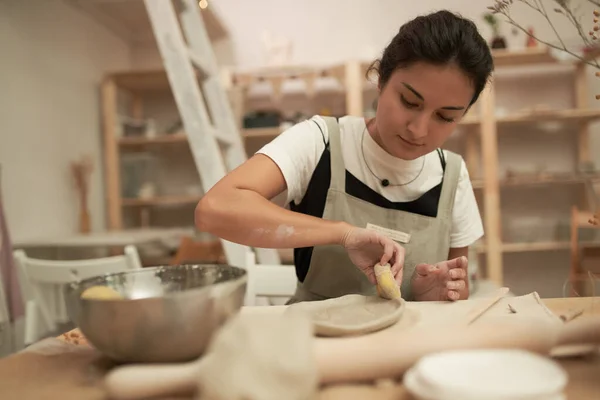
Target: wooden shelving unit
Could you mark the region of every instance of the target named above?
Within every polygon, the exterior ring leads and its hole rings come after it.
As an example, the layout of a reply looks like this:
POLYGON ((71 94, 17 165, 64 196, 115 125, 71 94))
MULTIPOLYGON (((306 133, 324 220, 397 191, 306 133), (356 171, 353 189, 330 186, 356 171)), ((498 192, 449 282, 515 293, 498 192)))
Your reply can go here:
MULTIPOLYGON (((585 65, 581 63, 560 61, 554 58, 547 49, 541 47, 514 52, 506 51, 494 51, 496 70, 513 67, 533 67, 529 71, 545 65, 568 65, 573 78, 575 103, 573 109, 547 110, 533 110, 529 112, 512 113, 506 116, 496 117, 494 111, 496 102, 495 96, 499 83, 493 81, 480 103, 483 121, 481 131, 481 159, 485 161, 483 179, 473 180, 473 188, 482 193, 484 206, 483 211, 486 235, 485 242, 477 246, 477 252, 486 258, 488 278, 500 285, 504 284, 503 254, 512 253, 559 251, 569 251, 571 244, 568 240, 521 242, 506 241, 502 236, 500 210, 502 191, 511 187, 532 188, 544 186, 556 187, 565 190, 572 186, 584 194, 584 184, 600 180, 600 173, 553 173, 527 174, 505 177, 500 177, 497 172, 499 163, 498 140, 505 130, 520 127, 535 127, 542 124, 559 123, 558 134, 562 134, 567 128, 575 132, 577 144, 577 164, 581 165, 590 161, 589 146, 589 124, 600 119, 600 110, 588 108, 587 100, 588 96, 585 65)), ((584 243, 588 247, 600 247, 600 242, 584 243)), ((587 199, 582 194, 581 203, 585 205, 587 199)), ((472 176, 477 172, 469 168, 472 176)), ((569 215, 567 211, 564 216, 568 219, 569 215)))
MULTIPOLYGON (((150 98, 154 99, 158 97, 166 100, 170 108, 177 115, 175 104, 166 72, 161 69, 154 70, 133 70, 112 72, 105 76, 101 86, 103 138, 104 156, 104 172, 108 229, 119 230, 152 226, 152 210, 163 208, 192 207, 201 199, 196 190, 182 190, 174 195, 171 190, 164 193, 147 193, 142 197, 124 196, 122 185, 123 180, 122 169, 125 154, 149 154, 160 158, 169 152, 181 152, 182 157, 189 152, 188 139, 185 132, 180 131, 166 134, 166 129, 160 128, 152 136, 119 136, 120 117, 123 116, 137 120, 166 118, 156 109, 155 103, 152 107, 146 107, 146 100, 150 98), (127 212, 127 216, 135 215, 139 217, 138 225, 127 226, 124 216, 127 212)), ((68 0, 71 4, 77 7, 127 40, 135 39, 137 43, 155 44, 156 42, 144 4, 138 0, 127 0, 103 2, 92 2, 85 0, 68 0)), ((227 30, 211 6, 201 11, 210 41, 214 43, 229 36, 227 30)), ((192 161, 190 170, 192 174, 196 173, 195 167, 192 161)), ((193 226, 193 217, 186 226, 193 226)), ((180 7, 179 2, 175 2, 175 7, 180 7)), ((200 82, 200 72, 196 71, 200 82)))
MULTIPOLYGON (((555 174, 549 174, 547 175, 526 177, 504 178, 499 181, 499 186, 525 186, 523 187, 532 186, 530 187, 549 185, 564 185, 583 184, 587 182, 593 182, 600 181, 600 174, 583 174, 577 175, 555 174)), ((482 189, 486 186, 484 180, 472 180, 472 187, 477 190, 482 189)))
POLYGON ((494 63, 496 68, 545 64, 558 64, 560 61, 553 57, 547 48, 542 47, 538 47, 534 48, 529 48, 516 50, 494 49, 494 63))
MULTIPOLYGON (((600 119, 600 110, 588 108, 587 97, 586 67, 583 63, 561 61, 554 58, 548 50, 541 47, 516 51, 494 51, 496 71, 524 68, 534 72, 543 66, 564 67, 573 75, 575 103, 571 108, 523 111, 498 116, 496 107, 499 84, 495 79, 482 94, 478 103, 460 125, 463 153, 480 205, 485 226, 485 241, 477 245, 476 250, 486 261, 486 278, 501 286, 504 281, 503 254, 510 253, 568 251, 570 246, 568 240, 545 240, 538 242, 513 243, 502 236, 501 204, 504 190, 508 188, 534 188, 544 186, 555 186, 561 190, 582 188, 589 182, 600 181, 600 173, 546 173, 505 177, 500 175, 499 141, 512 128, 535 127, 550 123, 559 124, 559 134, 568 129, 573 131, 577 146, 577 164, 590 162, 589 145, 589 124, 600 119)), ((183 132, 149 138, 116 138, 113 128, 116 122, 117 89, 123 89, 131 95, 131 117, 142 117, 141 97, 146 93, 169 90, 167 78, 163 71, 129 71, 108 76, 103 85, 107 195, 110 228, 122 229, 122 209, 143 211, 152 207, 171 206, 188 206, 197 202, 200 197, 191 195, 159 196, 146 199, 125 199, 120 196, 119 155, 121 151, 152 150, 187 146, 187 138, 183 132)), ((334 78, 341 84, 336 96, 343 98, 345 114, 363 116, 369 100, 375 92, 375 85, 365 78, 368 62, 354 61, 330 66, 295 66, 244 71, 224 71, 224 84, 230 93, 233 109, 239 121, 240 133, 247 141, 266 143, 276 137, 283 130, 279 126, 248 129, 243 129, 242 119, 247 109, 249 88, 256 83, 270 82, 275 97, 279 96, 286 80, 302 80, 306 85, 305 97, 311 102, 320 94, 314 90, 316 80, 323 77, 334 78)), ((586 203, 582 195, 581 202, 586 203)))
MULTIPOLYGON (((564 251, 570 249, 570 241, 538 241, 540 242, 517 243, 502 243, 502 252, 505 253, 540 252, 553 251, 564 251)), ((589 248, 600 248, 600 243, 596 242, 592 242, 586 243, 584 242, 580 244, 589 248)), ((485 245, 477 246, 477 252, 481 254, 485 254, 487 250, 485 245)))
MULTIPOLYGON (((508 178, 500 177, 499 169, 498 141, 506 130, 522 127, 533 127, 550 123, 558 124, 558 130, 575 129, 577 133, 579 164, 590 160, 587 147, 589 133, 587 127, 590 123, 600 119, 600 110, 586 108, 585 71, 582 65, 562 61, 555 58, 547 48, 539 47, 515 51, 497 50, 493 52, 496 71, 526 70, 533 74, 546 68, 565 68, 575 75, 576 103, 572 109, 536 109, 511 113, 503 116, 498 116, 496 111, 496 93, 498 84, 495 79, 482 94, 477 106, 460 124, 464 140, 463 155, 471 176, 476 178, 472 181, 476 192, 481 194, 481 206, 485 227, 485 243, 477 247, 477 251, 486 258, 487 278, 498 284, 503 284, 503 254, 508 253, 565 250, 569 249, 569 241, 542 241, 538 243, 505 243, 502 236, 501 206, 502 190, 509 187, 533 187, 556 185, 564 187, 581 185, 600 178, 600 174, 541 174, 537 176, 519 176, 508 178)), ((231 74, 231 88, 243 97, 251 85, 257 82, 271 81, 273 88, 280 88, 286 78, 307 80, 307 87, 311 87, 314 79, 324 73, 336 76, 344 85, 346 100, 346 115, 364 115, 366 94, 375 89, 374 83, 365 77, 369 62, 348 62, 343 69, 340 65, 320 68, 287 68, 279 70, 257 71, 237 75, 231 74)), ((259 137, 267 141, 279 134, 279 129, 267 129, 248 130, 244 132, 244 137, 259 137)), ((237 112, 240 117, 243 113, 243 108, 237 112)), ((307 92, 307 96, 313 96, 312 92, 307 92)), ((238 105, 245 101, 238 99, 238 105)))
POLYGON ((590 109, 573 109, 569 110, 557 110, 541 111, 530 113, 525 113, 498 118, 497 121, 498 125, 503 126, 511 126, 519 124, 544 123, 549 122, 562 122, 572 124, 586 124, 598 119, 600 119, 600 110, 590 109))
POLYGON ((278 126, 273 128, 260 128, 244 129, 241 131, 243 137, 248 138, 262 138, 271 139, 277 136, 281 133, 281 130, 278 126))
MULTIPOLYGON (((200 195, 158 195, 145 198, 131 198, 123 196, 121 185, 122 180, 121 171, 122 156, 126 153, 157 153, 170 150, 183 151, 189 151, 188 140, 185 132, 168 133, 158 132, 153 136, 117 136, 117 125, 119 121, 119 115, 141 120, 152 117, 151 115, 145 115, 144 100, 145 96, 164 96, 171 99, 170 88, 165 71, 155 70, 151 71, 128 71, 112 73, 107 75, 102 85, 104 144, 106 195, 108 214, 108 221, 109 229, 114 230, 124 229, 124 211, 139 213, 140 227, 150 227, 150 214, 153 209, 169 207, 191 207, 199 201, 200 195), (118 108, 125 98, 128 109, 118 108)), ((193 225, 193 220, 189 225, 193 225)))
POLYGON ((179 143, 187 143, 188 139, 186 135, 181 133, 166 135, 162 135, 158 137, 149 138, 143 137, 130 137, 120 138, 118 141, 119 146, 124 147, 133 147, 146 146, 159 145, 179 143))

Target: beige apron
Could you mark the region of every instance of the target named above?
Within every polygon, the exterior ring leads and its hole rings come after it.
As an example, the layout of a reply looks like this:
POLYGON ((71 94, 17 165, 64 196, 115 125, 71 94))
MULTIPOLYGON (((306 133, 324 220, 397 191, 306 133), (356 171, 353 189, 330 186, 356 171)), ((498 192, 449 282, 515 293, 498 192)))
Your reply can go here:
MULTIPOLYGON (((345 181, 346 171, 342 153, 339 127, 335 118, 325 117, 329 134, 329 145, 331 157, 331 182, 327 195, 323 218, 329 220, 343 220, 355 226, 365 228, 369 224, 409 234, 408 243, 400 243, 406 250, 401 289, 403 298, 412 301, 411 278, 417 264, 424 263, 434 264, 448 258, 452 211, 461 164, 460 156, 451 152, 447 152, 445 172, 438 206, 437 217, 429 217, 399 210, 388 209, 377 206, 345 193, 345 181)), ((288 304, 303 301, 323 300, 349 294, 376 295, 376 288, 368 279, 351 261, 345 249, 340 245, 314 246, 309 268, 303 283, 299 282, 295 295, 289 300, 288 304)))

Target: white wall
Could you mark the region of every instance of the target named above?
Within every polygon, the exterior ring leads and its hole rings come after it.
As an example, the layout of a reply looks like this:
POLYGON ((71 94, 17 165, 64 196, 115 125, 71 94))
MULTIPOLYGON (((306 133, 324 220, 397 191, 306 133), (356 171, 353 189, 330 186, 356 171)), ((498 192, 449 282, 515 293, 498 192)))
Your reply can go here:
POLYGON ((75 233, 78 227, 78 204, 69 169, 70 161, 86 153, 92 154, 95 169, 91 186, 90 201, 93 229, 101 229, 104 225, 104 209, 100 107, 98 86, 106 70, 129 68, 130 51, 126 44, 85 15, 64 4, 61 0, 0 0, 0 162, 2 166, 3 200, 13 241, 35 236, 47 236, 75 233))
POLYGON ((415 2, 388 0, 330 0, 326 1, 312 0, 299 1, 287 0, 260 0, 249 2, 241 2, 234 0, 219 0, 210 4, 217 10, 234 37, 234 54, 239 65, 251 67, 261 65, 264 59, 261 37, 263 30, 291 39, 294 44, 292 62, 303 64, 333 63, 350 59, 375 58, 403 23, 419 14, 444 7, 463 12, 465 16, 477 18, 485 7, 482 2, 471 2, 467 0, 457 0, 450 2, 444 2, 437 0, 427 0, 415 2))
MULTIPOLYGON (((265 59, 262 34, 266 31, 293 41, 292 64, 321 64, 334 63, 351 59, 370 59, 377 56, 403 23, 419 15, 444 8, 458 13, 474 21, 487 39, 491 36, 491 29, 483 22, 482 15, 494 1, 453 0, 449 2, 438 0, 423 0, 416 2, 389 0, 303 0, 256 0, 250 1, 228 0, 208 2, 219 16, 230 33, 231 40, 227 43, 219 43, 216 51, 223 64, 249 68, 263 66, 265 59)), ((514 18, 523 24, 531 24, 537 34, 553 43, 557 42, 552 30, 540 14, 515 1, 512 9, 514 18)), ((154 45, 150 43, 133 49, 133 62, 135 67, 156 66, 161 64, 154 45)), ((570 44, 579 42, 576 32, 565 18, 553 12, 554 1, 544 0, 552 21, 557 29, 570 44)), ((511 48, 522 47, 525 42, 525 35, 521 32, 513 35, 509 23, 501 22, 501 32, 507 35, 511 48)), ((580 10, 591 16, 592 5, 584 0, 578 0, 580 10)), ((591 27, 591 17, 583 20, 584 26, 591 27)))

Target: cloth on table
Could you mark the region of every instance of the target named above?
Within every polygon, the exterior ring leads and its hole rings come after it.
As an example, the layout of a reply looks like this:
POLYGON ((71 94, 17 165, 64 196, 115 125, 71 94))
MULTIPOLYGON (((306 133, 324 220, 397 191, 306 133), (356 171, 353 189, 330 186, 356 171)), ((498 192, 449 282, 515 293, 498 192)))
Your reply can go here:
POLYGON ((292 312, 281 315, 249 315, 239 314, 232 318, 219 332, 211 343, 200 363, 198 374, 198 400, 277 400, 281 399, 296 400, 311 400, 317 395, 318 382, 312 343, 312 324, 306 314, 292 312))
MULTIPOLYGON (((537 318, 559 324, 563 321, 545 306, 542 302, 537 292, 532 292, 526 295, 510 297, 504 297, 500 299, 472 323, 474 324, 483 323, 509 317, 537 318)), ((465 323, 466 316, 478 305, 488 302, 490 298, 479 298, 475 300, 466 300, 454 302, 408 302, 407 308, 419 313, 419 320, 414 326, 421 326, 433 324, 447 325, 465 323)))

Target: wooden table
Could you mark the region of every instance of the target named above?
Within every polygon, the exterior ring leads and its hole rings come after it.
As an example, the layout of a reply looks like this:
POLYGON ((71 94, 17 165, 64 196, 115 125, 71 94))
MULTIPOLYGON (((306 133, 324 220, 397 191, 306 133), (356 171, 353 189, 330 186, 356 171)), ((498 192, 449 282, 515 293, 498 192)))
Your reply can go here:
MULTIPOLYGON (((45 348, 46 355, 29 352, 22 352, 0 360, 0 399, 37 400, 47 398, 66 400, 107 400, 101 386, 102 376, 111 366, 92 349, 82 346, 77 346, 53 339, 53 345, 45 348)), ((558 360, 570 376, 567 391, 568 399, 584 400, 589 399, 600 399, 600 355, 596 353, 584 357, 558 360)), ((411 400, 412 398, 401 383, 386 382, 379 385, 337 385, 321 389, 318 400, 366 399, 373 400, 411 400)), ((583 309, 583 315, 600 315, 600 298, 566 298, 564 299, 544 299, 545 304, 558 315, 579 308, 583 309)))
POLYGON ((144 229, 138 229, 111 231, 93 232, 86 234, 76 234, 68 236, 47 237, 33 238, 15 241, 12 246, 15 248, 40 248, 44 247, 63 248, 96 248, 123 247, 127 245, 141 245, 154 242, 158 242, 177 239, 184 235, 189 235, 193 233, 193 228, 168 228, 164 229, 154 228, 146 228, 144 229))
MULTIPOLYGON (((600 353, 580 357, 558 360, 561 366, 565 368, 569 376, 569 380, 566 392, 567 400, 600 400, 600 353)), ((321 391, 319 400, 337 400, 350 399, 365 400, 369 399, 378 400, 414 400, 401 383, 393 385, 383 383, 381 387, 366 385, 338 385, 321 391)), ((544 304, 556 314, 560 315, 576 309, 583 309, 582 315, 600 315, 600 298, 581 297, 579 298, 561 298, 543 299, 544 304)))

